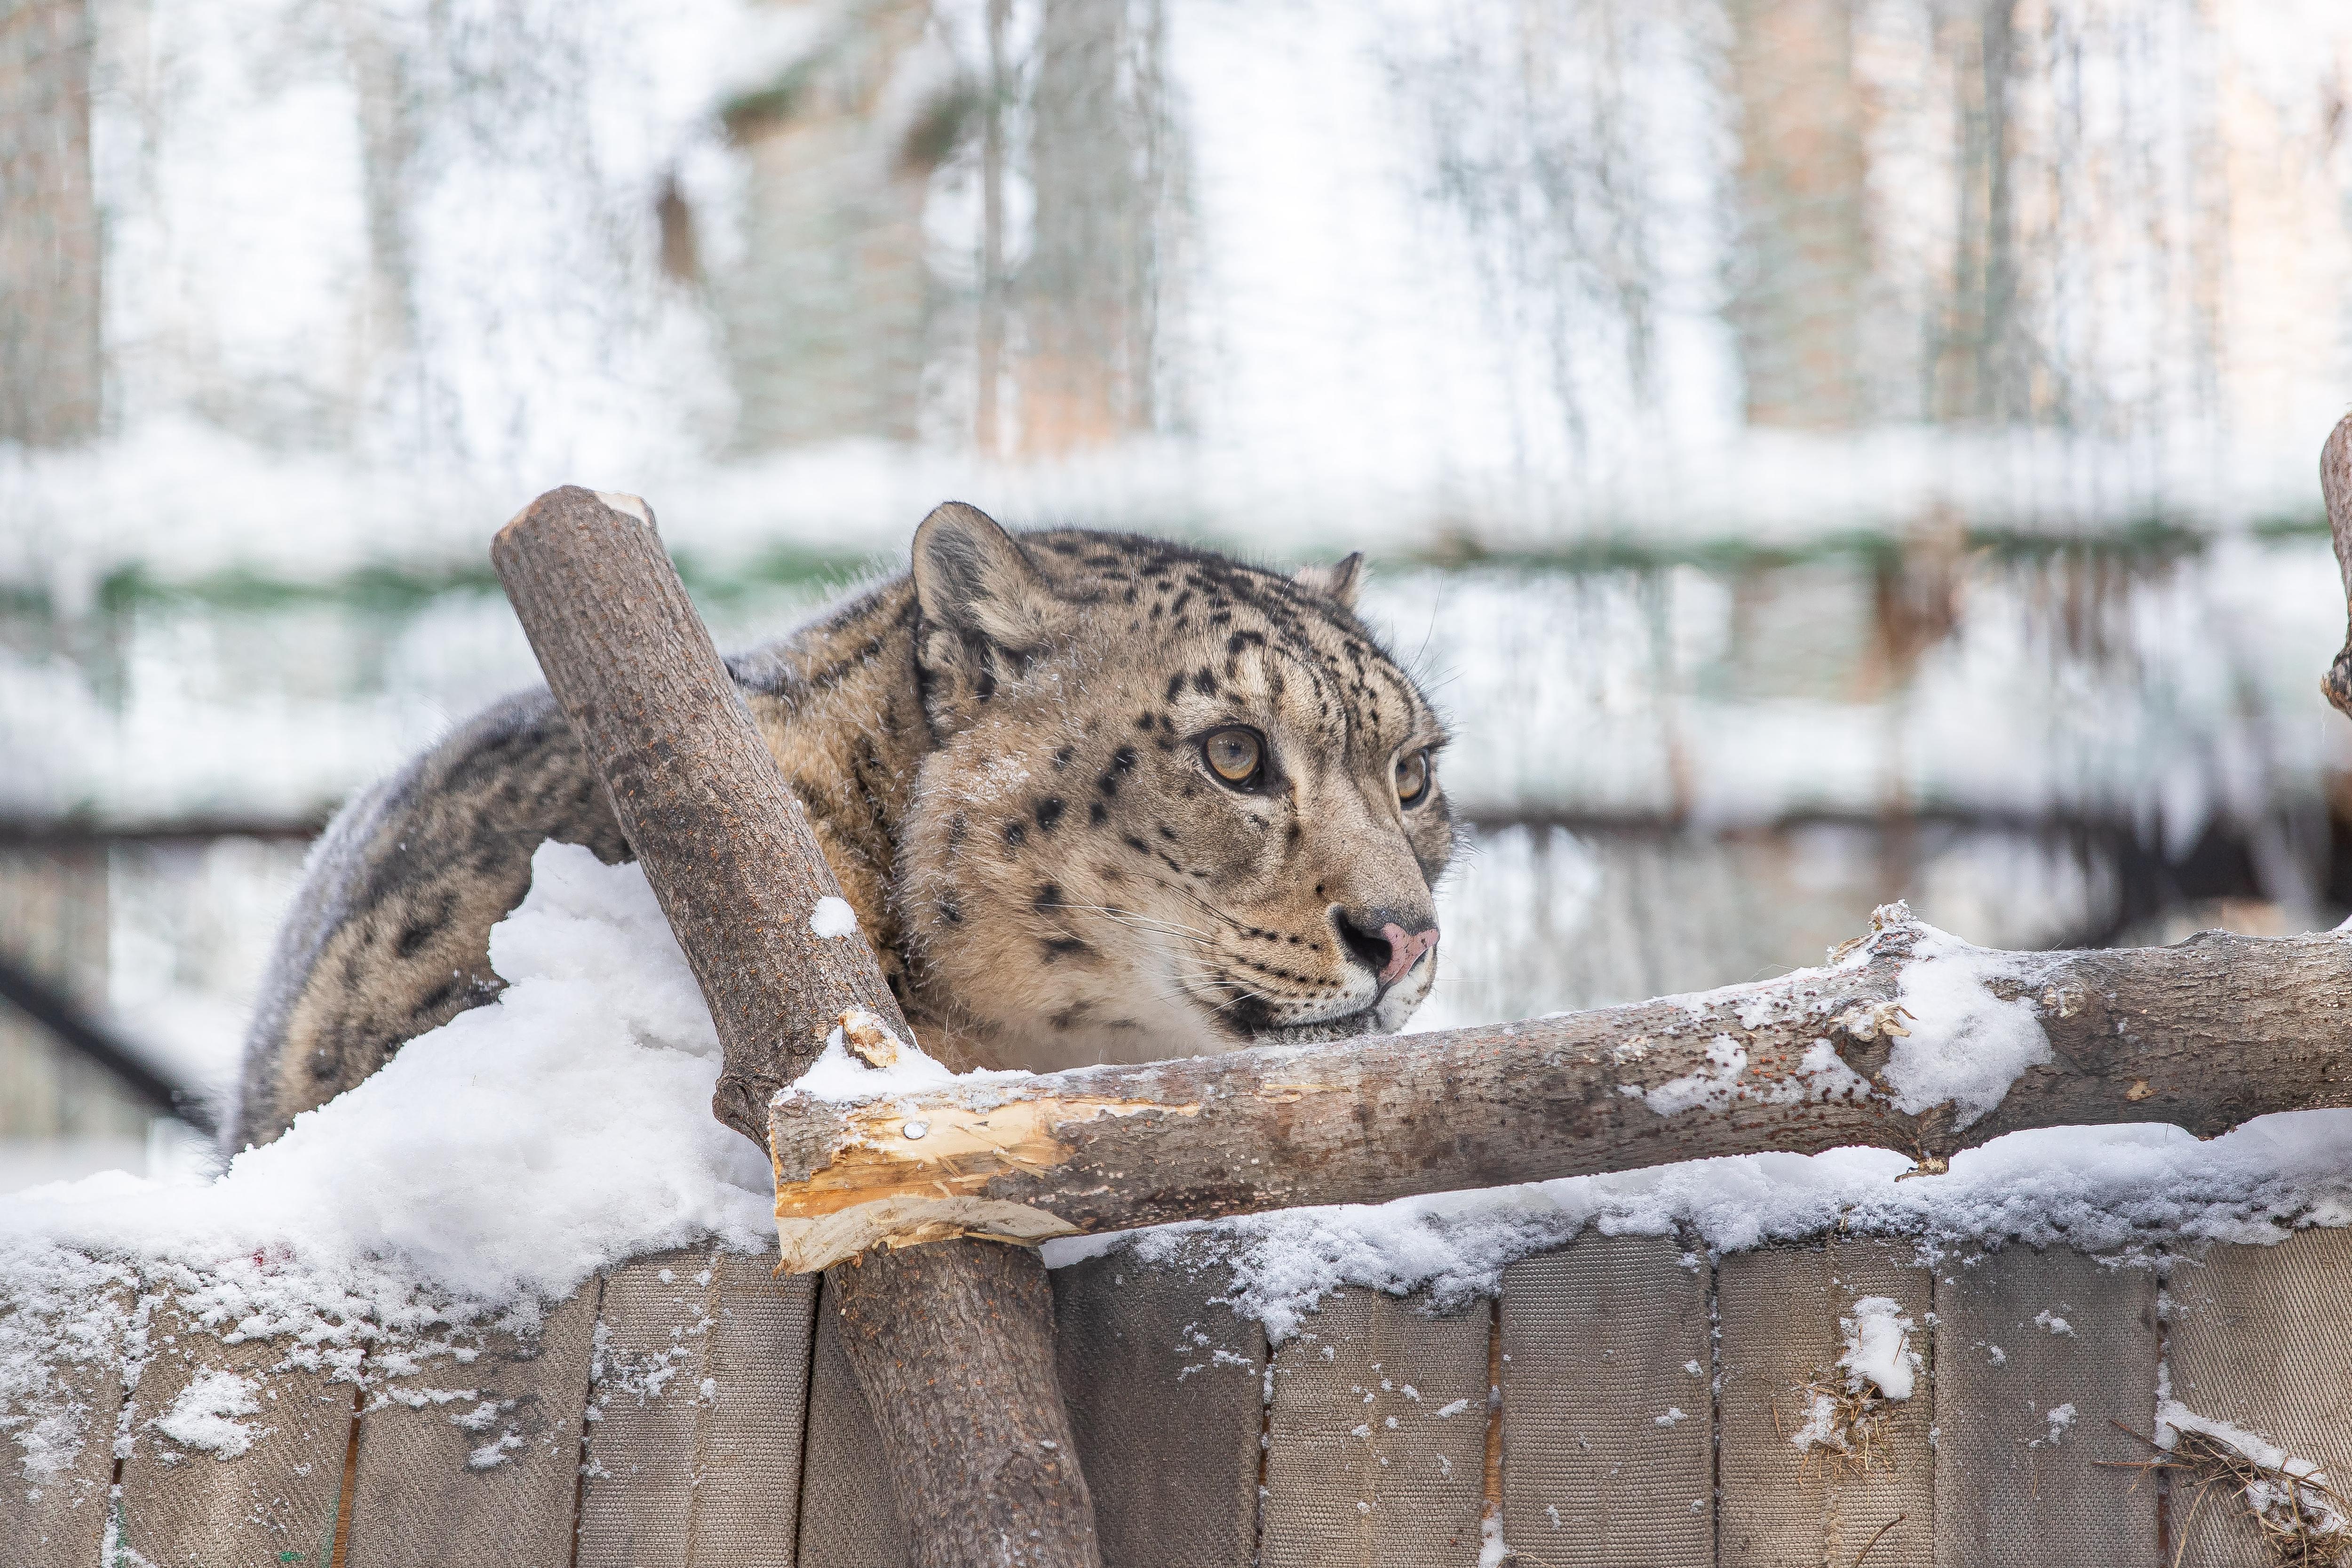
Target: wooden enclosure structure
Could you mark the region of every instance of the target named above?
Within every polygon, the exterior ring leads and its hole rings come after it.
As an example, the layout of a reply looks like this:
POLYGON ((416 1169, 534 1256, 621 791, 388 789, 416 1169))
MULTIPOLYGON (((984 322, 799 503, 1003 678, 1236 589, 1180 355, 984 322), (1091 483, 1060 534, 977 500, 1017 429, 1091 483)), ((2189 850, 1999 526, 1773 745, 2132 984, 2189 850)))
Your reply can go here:
MULTIPOLYGON (((1844 1236, 1713 1258, 1688 1238, 1587 1235, 1507 1268, 1498 1298, 1449 1314, 1362 1289, 1339 1292, 1279 1347, 1223 1302, 1232 1281, 1210 1252, 1151 1261, 1124 1247, 1042 1279, 1026 1252, 990 1240, 1011 1207, 1066 1232, 1397 1194, 1399 1182, 1459 1187, 1775 1147, 1907 1146, 1930 1172, 1952 1151, 2012 1127, 2158 1118, 2211 1133, 2262 1111, 2342 1102, 2344 938, 2052 957, 1998 1000, 2039 1020, 2053 1057, 2002 1081, 1999 1114, 1954 1124, 1953 1100, 1904 1111, 1886 1075, 1917 928, 1888 919, 1850 964, 1768 987, 1665 1002, 1672 1027, 1629 1008, 1394 1046, 1362 1041, 1125 1070, 1141 1083, 1208 1075, 1181 1095, 1090 1096, 1084 1071, 992 1097, 1033 1109, 1051 1157, 971 1173, 952 1214, 893 1210, 853 1246, 787 1261, 688 1250, 624 1263, 547 1310, 535 1331, 487 1331, 463 1362, 387 1360, 350 1382, 302 1368, 268 1337, 230 1344, 187 1320, 169 1290, 121 1304, 119 1342, 71 1347, 65 1479, 9 1492, 0 1563, 546 1564, 1045 1565, 1782 1565, 2259 1564, 2283 1560, 2257 1518, 2266 1495, 2297 1509, 2352 1460, 2352 1230, 2175 1257, 2163 1291, 2153 1268, 2021 1247, 1987 1254, 1844 1236), (1891 1301, 1921 1363, 1914 1392, 1824 1420, 1863 1298, 1891 1301), (2160 1398, 2284 1449, 2247 1473, 2155 1460, 2160 1398), (226 1372, 258 1389, 243 1443, 186 1448, 157 1418, 197 1382, 226 1372), (1203 1172, 1244 1147, 1281 1172, 1208 1184, 1178 1208, 1137 1173, 1190 1127, 1203 1172), (1674 1138, 1663 1133, 1708 1051, 1747 1071, 1751 1047, 1768 1090, 1738 1093, 1674 1138), (1476 1107, 1522 1116, 1529 1167, 1491 1162, 1499 1124, 1444 1125, 1476 1107), (1442 1116, 1383 1111, 1384 1049, 1442 1116)), ((805 1070, 824 1026, 905 1028, 867 948, 815 944, 801 914, 837 889, 635 499, 556 490, 501 532, 499 571, 709 1000, 727 1055, 713 1110, 772 1152, 787 1242, 834 1167, 893 1173, 929 1131, 796 1113, 780 1090, 805 1070)), ((2347 420, 2322 463, 2343 557, 2352 430, 2347 420)), ((2352 1529, 2327 1494, 2320 1549, 2294 1561, 2342 1563, 2352 1529)))
MULTIPOLYGON (((1473 1567, 1491 1487, 1508 1548, 1527 1568, 1851 1568, 2260 1565, 2273 1561, 2231 1485, 2141 1471, 2158 1396, 2158 1367, 2197 1412, 2258 1430, 2336 1476, 2352 1470, 2352 1231, 2314 1229, 2273 1247, 2227 1246, 2174 1262, 2162 1314, 2154 1270, 2023 1247, 1921 1267, 1910 1241, 1839 1239, 1704 1259, 1672 1237, 1586 1236, 1508 1268, 1499 1300, 1433 1316, 1423 1303, 1352 1289, 1329 1298, 1270 1356, 1263 1329, 1215 1301, 1228 1277, 1200 1258, 1148 1264, 1124 1249, 1055 1271, 1058 1363, 1111 1568, 1473 1567), (1927 1373, 1858 1467, 1795 1446, 1808 1392, 1841 1352, 1840 1316, 1864 1294, 1892 1296, 1919 1325, 1927 1373)), ((30 1501, 11 1489, 0 1564, 446 1564, 452 1568, 899 1568, 908 1562, 877 1436, 813 1275, 773 1276, 770 1259, 686 1249, 622 1265, 549 1311, 535 1341, 488 1335, 477 1363, 382 1378, 355 1409, 353 1385, 281 1368, 288 1341, 227 1343, 163 1315, 148 1326, 154 1355, 125 1406, 117 1352, 88 1362, 79 1473, 30 1501), (182 1449, 152 1424, 194 1377, 224 1369, 261 1380, 261 1436, 236 1458, 182 1449), (494 1467, 468 1465, 487 1436, 473 1413, 513 1400, 498 1425, 520 1435, 494 1467), (101 1559, 110 1510, 121 1552, 101 1559)))

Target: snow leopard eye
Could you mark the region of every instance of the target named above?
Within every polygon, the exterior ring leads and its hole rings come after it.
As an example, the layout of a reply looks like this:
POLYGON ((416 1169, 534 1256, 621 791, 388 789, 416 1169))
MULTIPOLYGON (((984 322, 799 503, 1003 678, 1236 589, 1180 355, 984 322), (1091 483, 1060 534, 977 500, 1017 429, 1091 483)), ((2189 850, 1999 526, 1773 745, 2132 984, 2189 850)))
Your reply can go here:
POLYGON ((1202 760, 1221 781, 1236 789, 1251 789, 1264 780, 1264 743, 1258 733, 1246 728, 1234 727, 1213 731, 1202 741, 1202 760))
POLYGON ((1400 805, 1408 809, 1419 805, 1428 795, 1433 779, 1433 769, 1428 748, 1423 748, 1399 760, 1396 770, 1395 780, 1400 805))

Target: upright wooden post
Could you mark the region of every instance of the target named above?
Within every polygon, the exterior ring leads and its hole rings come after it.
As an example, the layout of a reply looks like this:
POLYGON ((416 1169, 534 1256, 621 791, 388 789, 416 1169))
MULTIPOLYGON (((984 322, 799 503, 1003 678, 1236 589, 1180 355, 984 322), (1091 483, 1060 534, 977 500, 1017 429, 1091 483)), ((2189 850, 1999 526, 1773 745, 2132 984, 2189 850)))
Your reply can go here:
MULTIPOLYGON (((567 486, 541 496, 497 535, 492 558, 554 694, 607 786, 614 807, 709 1001, 726 1058, 712 1108, 719 1120, 765 1146, 768 1097, 807 1068, 843 1011, 864 1007, 902 1034, 910 1034, 866 942, 819 934, 816 906, 841 891, 659 542, 644 502, 567 486)), ((920 1568, 970 1568, 979 1563, 1099 1568, 1092 1509, 1055 1373, 1050 1293, 1034 1254, 998 1244, 961 1241, 900 1254, 877 1253, 829 1271, 843 1309, 844 1344, 883 1437, 898 1504, 920 1568)))

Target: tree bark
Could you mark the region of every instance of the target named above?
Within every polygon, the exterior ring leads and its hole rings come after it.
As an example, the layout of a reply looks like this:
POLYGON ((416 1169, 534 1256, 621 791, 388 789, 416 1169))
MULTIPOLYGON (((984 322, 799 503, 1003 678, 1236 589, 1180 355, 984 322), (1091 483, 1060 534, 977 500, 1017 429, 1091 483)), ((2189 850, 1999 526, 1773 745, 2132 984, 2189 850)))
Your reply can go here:
MULTIPOLYGON (((709 1002, 726 1058, 712 1108, 720 1121, 759 1142, 769 1096, 808 1065, 845 1011, 864 1008, 902 1037, 912 1037, 866 941, 818 935, 812 920, 819 901, 841 891, 665 552, 643 500, 567 487, 542 495, 497 535, 492 558, 555 695, 603 778, 615 811, 709 1002)), ((833 1273, 845 1319, 844 1343, 884 1441, 898 1510, 921 1568, 1019 1563, 1047 1568, 1098 1568, 1091 1504, 1055 1379, 1050 1301, 1034 1257, 966 1241, 915 1257, 845 1264, 833 1273)))
POLYGON ((964 1234, 1030 1240, 1310 1205, 1361 1203, 1738 1154, 1865 1145, 1908 1152, 1934 1170, 1953 1152, 2021 1128, 2164 1121, 2207 1137, 2272 1111, 2352 1103, 2352 939, 2328 934, 2271 941, 2209 931, 2172 948, 2014 954, 1963 952, 1953 970, 1934 933, 1895 905, 1845 962, 1755 985, 1500 1026, 971 1082, 842 1105, 790 1094, 774 1104, 771 1131, 786 1267, 807 1270, 859 1247, 964 1234), (2022 1008, 2050 1047, 1986 1110, 1899 1092, 1924 1054, 1963 1067, 2022 1008), (1951 988, 1954 974, 1986 976, 1976 990, 1951 988))

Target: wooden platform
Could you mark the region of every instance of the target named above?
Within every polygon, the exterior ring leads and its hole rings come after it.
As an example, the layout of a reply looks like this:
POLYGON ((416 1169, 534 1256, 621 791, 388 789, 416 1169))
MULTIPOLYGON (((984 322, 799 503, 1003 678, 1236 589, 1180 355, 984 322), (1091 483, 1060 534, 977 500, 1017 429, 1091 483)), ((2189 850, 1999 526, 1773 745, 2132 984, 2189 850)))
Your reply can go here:
MULTIPOLYGON (((2276 1247, 2224 1247, 2175 1268, 2165 1323, 2151 1271, 2022 1248, 1926 1269, 1910 1245, 1847 1241, 1732 1256, 1715 1268, 1666 1239, 1592 1237, 1510 1268, 1501 1299, 1453 1316, 1360 1289, 1336 1296, 1270 1356, 1260 1327, 1212 1302, 1225 1282, 1217 1267, 1149 1266, 1118 1253, 1058 1271, 1059 1352, 1109 1568, 1286 1568, 1476 1563, 1491 1486, 1508 1547, 1530 1568, 1776 1564, 1794 1568, 2266 1563, 2236 1499, 2097 1462, 2145 1460, 2163 1360, 2176 1396, 2201 1414, 2260 1431, 2337 1476, 2352 1476, 2352 1231, 2312 1231, 2276 1247), (1864 1469, 1794 1445, 1812 1384, 1840 1354, 1840 1318, 1861 1294, 1895 1297, 1918 1323, 1927 1374, 1878 1435, 1864 1469)), ((450 1366, 379 1383, 358 1415, 352 1385, 278 1367, 282 1343, 225 1344, 163 1312, 150 1328, 154 1353, 119 1426, 122 1380, 101 1355, 79 1370, 86 1439, 77 1477, 28 1497, 13 1464, 0 1564, 98 1564, 110 1510, 124 1544, 155 1565, 310 1564, 351 1566, 542 1564, 549 1568, 893 1568, 906 1561, 876 1438, 811 1277, 773 1279, 759 1259, 687 1250, 626 1264, 552 1310, 536 1340, 493 1339, 454 1391, 450 1366), (229 1369, 263 1384, 253 1447, 234 1460, 183 1450, 152 1424, 192 1379, 229 1369), (111 1437, 131 1436, 117 1473, 111 1437)))

